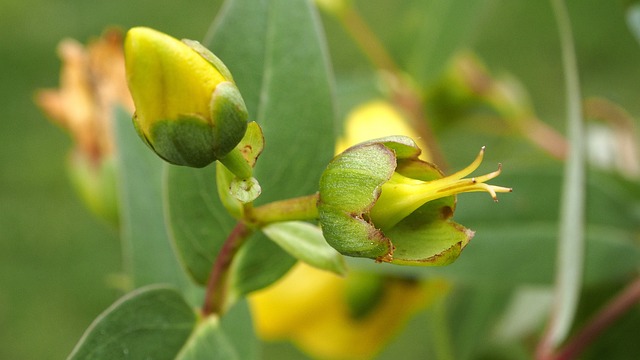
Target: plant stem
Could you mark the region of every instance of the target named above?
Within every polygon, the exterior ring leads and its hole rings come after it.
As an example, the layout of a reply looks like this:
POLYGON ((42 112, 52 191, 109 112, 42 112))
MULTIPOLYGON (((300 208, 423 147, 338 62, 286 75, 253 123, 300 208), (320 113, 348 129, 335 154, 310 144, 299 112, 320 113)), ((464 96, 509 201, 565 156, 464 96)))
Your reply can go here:
POLYGON ((238 148, 235 148, 222 158, 218 159, 223 165, 237 177, 241 180, 245 180, 252 177, 253 168, 247 161, 244 157, 241 152, 238 148))
POLYGON ((640 278, 637 278, 632 282, 615 297, 606 304, 577 335, 576 335, 551 359, 555 360, 566 360, 576 358, 594 339, 623 314, 640 301, 640 278))
POLYGON ((318 216, 317 203, 319 199, 319 194, 315 194, 278 201, 266 204, 252 209, 250 213, 245 215, 250 223, 259 227, 268 224, 276 222, 302 220, 316 220, 318 216))
POLYGON ((242 222, 238 222, 225 241, 213 265, 207 285, 204 303, 201 311, 204 318, 211 314, 221 314, 224 310, 227 295, 226 290, 230 266, 235 255, 252 231, 242 222))

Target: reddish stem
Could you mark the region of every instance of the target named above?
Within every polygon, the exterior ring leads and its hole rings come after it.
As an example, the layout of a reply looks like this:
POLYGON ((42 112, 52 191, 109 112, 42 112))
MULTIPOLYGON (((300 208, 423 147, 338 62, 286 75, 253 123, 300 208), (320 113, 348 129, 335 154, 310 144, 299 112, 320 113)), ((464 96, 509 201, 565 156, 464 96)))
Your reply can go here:
POLYGON ((563 360, 574 359, 606 329, 631 308, 640 301, 640 278, 638 278, 631 283, 615 297, 606 304, 591 320, 587 325, 562 348, 555 355, 550 357, 553 360, 563 360))
POLYGON ((220 251, 217 256, 212 268, 207 285, 204 303, 201 311, 204 317, 214 313, 219 314, 223 311, 226 299, 226 287, 228 279, 229 268, 235 255, 252 231, 242 222, 238 222, 225 241, 220 251))

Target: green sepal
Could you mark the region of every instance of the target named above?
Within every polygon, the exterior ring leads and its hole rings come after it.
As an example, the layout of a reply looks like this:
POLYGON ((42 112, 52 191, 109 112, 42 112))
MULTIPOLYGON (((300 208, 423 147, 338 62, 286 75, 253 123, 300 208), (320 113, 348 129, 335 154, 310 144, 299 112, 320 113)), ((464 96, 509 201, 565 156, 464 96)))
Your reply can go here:
POLYGON ((247 129, 247 125, 248 113, 243 99, 237 87, 231 82, 222 82, 216 86, 211 98, 210 107, 210 117, 213 121, 214 125, 213 137, 215 141, 214 153, 217 158, 222 158, 232 150, 243 138, 247 129))
POLYGON ((369 221, 367 214, 379 196, 381 186, 389 180, 396 167, 395 153, 380 143, 366 143, 349 149, 336 157, 329 163, 320 180, 320 199, 318 205, 319 217, 324 236, 329 244, 344 255, 366 257, 379 259, 389 256, 393 251, 393 247, 389 239, 369 221))
MULTIPOLYGON (((250 193, 246 196, 235 194, 230 191, 233 183, 236 187, 240 185, 235 175, 230 171, 221 163, 216 163, 216 175, 217 191, 222 203, 229 213, 237 219, 243 218, 243 199, 255 199, 260 193, 260 187, 258 183, 256 188, 252 186, 252 197, 250 193)), ((255 122, 250 122, 243 138, 236 147, 250 166, 254 167, 260 154, 261 154, 264 148, 264 137, 260 126, 255 122)))
POLYGON ((205 166, 216 160, 216 141, 212 126, 203 118, 193 115, 183 115, 176 119, 159 120, 152 125, 149 138, 145 137, 145 140, 160 157, 173 164, 200 168, 205 166))
POLYGON ((384 233, 392 240, 395 249, 391 263, 402 265, 423 266, 440 266, 447 265, 455 261, 474 235, 474 232, 450 220, 453 213, 453 206, 456 198, 452 196, 446 198, 438 199, 427 203, 384 233))

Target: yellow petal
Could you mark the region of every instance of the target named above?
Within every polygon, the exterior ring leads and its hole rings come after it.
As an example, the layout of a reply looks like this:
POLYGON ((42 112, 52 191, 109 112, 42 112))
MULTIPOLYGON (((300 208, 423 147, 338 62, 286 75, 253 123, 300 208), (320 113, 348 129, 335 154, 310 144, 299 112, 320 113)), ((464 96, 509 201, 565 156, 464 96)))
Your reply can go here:
POLYGON ((414 139, 419 148, 423 150, 420 159, 428 161, 430 156, 425 152, 429 147, 408 124, 406 120, 398 110, 386 101, 379 100, 364 104, 354 109, 347 117, 345 124, 345 134, 337 141, 336 148, 336 154, 340 153, 352 146, 365 141, 392 135, 403 135, 414 139))

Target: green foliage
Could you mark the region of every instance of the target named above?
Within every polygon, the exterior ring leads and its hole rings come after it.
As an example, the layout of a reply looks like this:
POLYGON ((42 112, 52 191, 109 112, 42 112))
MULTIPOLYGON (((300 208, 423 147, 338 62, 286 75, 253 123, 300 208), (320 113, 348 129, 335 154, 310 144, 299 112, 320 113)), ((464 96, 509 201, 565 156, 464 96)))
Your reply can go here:
POLYGON ((115 359, 138 358, 173 359, 183 346, 196 324, 196 315, 179 293, 172 289, 155 286, 141 288, 125 296, 116 302, 99 317, 95 321, 86 332, 68 359, 115 359))
MULTIPOLYGON (((583 291, 574 332, 637 271, 640 258, 638 243, 640 191, 636 178, 589 168, 584 184, 562 174, 564 158, 552 159, 533 139, 529 118, 551 125, 551 132, 563 129, 556 32, 550 25, 553 14, 547 4, 482 1, 472 5, 462 1, 352 1, 397 66, 380 75, 345 33, 349 18, 319 17, 312 1, 270 0, 226 0, 204 42, 228 66, 247 106, 250 120, 261 126, 265 139, 250 130, 252 138, 239 146, 259 144, 257 153, 249 156, 263 192, 254 204, 244 204, 227 191, 236 179, 222 164, 198 169, 163 164, 136 136, 129 114, 119 111, 114 127, 117 148, 118 194, 124 269, 132 292, 116 302, 94 322, 73 351, 69 359, 140 357, 195 359, 207 358, 256 359, 261 355, 245 297, 280 280, 297 260, 340 274, 348 272, 342 258, 324 240, 318 227, 306 222, 280 222, 266 225, 251 217, 275 201, 316 193, 323 169, 331 162, 335 139, 343 125, 335 113, 345 114, 355 104, 381 96, 397 103, 409 117, 425 111, 432 126, 433 148, 440 147, 447 161, 442 168, 455 169, 481 145, 488 145, 493 160, 505 163, 499 182, 515 188, 496 205, 484 195, 463 195, 430 202, 384 235, 397 239, 396 255, 405 259, 404 251, 421 259, 441 254, 438 265, 450 262, 446 250, 470 239, 462 224, 477 233, 456 262, 446 267, 417 268, 348 259, 349 269, 379 279, 395 276, 417 280, 445 279, 451 291, 422 311, 380 355, 380 359, 434 357, 439 359, 528 358, 547 320, 548 303, 541 304, 538 323, 506 312, 528 286, 535 285, 550 299, 550 288, 557 275, 560 193, 574 190, 585 194, 585 225, 567 219, 582 206, 575 207, 564 220, 584 232, 584 264, 577 260, 574 267, 585 274, 571 281, 583 291), (456 52, 467 45, 492 68, 513 70, 532 95, 522 97, 488 71, 468 88, 452 80, 449 63, 456 52), (250 225, 246 235, 233 249, 222 279, 225 306, 199 319, 193 306, 201 306, 224 249, 238 222, 250 225), (518 336, 500 338, 496 331, 515 324, 523 327, 518 336), (514 98, 482 93, 482 86, 491 83, 504 90, 514 98), (175 290, 146 284, 170 284, 175 290)), ((631 35, 640 37, 637 5, 627 9, 628 35, 611 26, 601 32, 612 40, 589 46, 592 37, 579 32, 592 24, 590 14, 603 14, 606 24, 620 23, 625 13, 612 5, 574 4, 568 10, 576 19, 577 57, 585 80, 584 93, 609 96, 634 113, 639 109, 630 99, 637 79, 638 48, 630 49, 631 35), (614 88, 599 86, 609 77, 624 80, 614 88), (618 54, 619 63, 608 64, 605 54, 618 54)), ((587 358, 599 358, 607 354, 616 358, 637 357, 634 338, 637 311, 632 310, 624 321, 586 353, 587 358)), ((359 156, 362 167, 349 180, 364 173, 385 178, 389 158, 402 155, 402 148, 394 148, 387 159, 379 153, 359 156)), ((336 188, 332 178, 328 186, 340 206, 361 195, 370 203, 377 198, 364 182, 336 188)), ((378 284, 364 282, 350 288, 357 308, 368 309, 367 295, 377 296, 378 284)), ((352 240, 357 234, 338 227, 335 234, 352 240)), ((2 220, 11 237, 25 237, 2 220)), ((565 251, 566 257, 580 260, 581 251, 565 251)), ((272 358, 283 358, 268 345, 264 345, 272 358)), ((0 349, 0 357, 15 358, 15 354, 0 349)), ((4 320, 2 302, 6 298, 0 294, 0 319, 4 320)), ((21 208, 8 194, 10 208, 21 208)))

